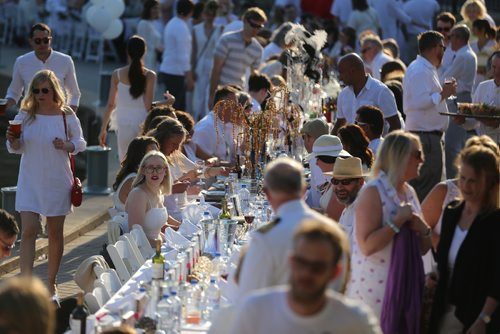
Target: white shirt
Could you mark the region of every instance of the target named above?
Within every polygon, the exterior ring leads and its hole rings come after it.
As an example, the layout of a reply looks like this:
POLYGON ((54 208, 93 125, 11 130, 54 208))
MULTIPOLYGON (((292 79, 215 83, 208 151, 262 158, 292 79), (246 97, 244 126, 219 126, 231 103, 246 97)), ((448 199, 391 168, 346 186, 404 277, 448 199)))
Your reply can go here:
POLYGON ((310 188, 308 192, 308 196, 307 201, 308 205, 314 208, 318 208, 320 205, 320 200, 321 194, 318 189, 318 187, 329 181, 330 177, 325 176, 322 171, 319 167, 316 162, 316 157, 311 157, 309 161, 309 168, 311 173, 310 188))
POLYGON ((347 21, 352 11, 352 4, 351 0, 334 0, 330 10, 330 13, 334 16, 338 18, 341 26, 345 26, 347 25, 347 21))
MULTIPOLYGON (((500 106, 500 84, 498 87, 495 82, 492 78, 491 80, 484 81, 479 84, 473 96, 473 103, 484 103, 497 106, 500 106)), ((472 126, 464 126, 467 128, 475 127, 479 135, 487 135, 493 139, 500 146, 500 126, 496 128, 491 127, 487 126, 480 122, 474 119, 468 118, 465 124, 469 124, 472 126)))
POLYGON ((372 151, 374 155, 374 159, 376 155, 379 147, 383 141, 383 138, 376 138, 372 140, 371 140, 368 146, 372 151))
POLYGON ((353 9, 350 14, 348 19, 347 26, 351 27, 356 30, 356 35, 359 37, 362 32, 366 30, 371 30, 377 33, 380 27, 379 19, 376 11, 371 7, 366 10, 362 11, 353 9))
POLYGON ((449 42, 447 46, 446 44, 446 49, 443 56, 441 63, 438 69, 438 74, 441 81, 442 83, 444 80, 444 73, 451 65, 454 59, 455 53, 456 52, 451 49, 451 46, 449 42))
POLYGON ((262 111, 261 108, 261 104, 254 98, 252 98, 252 112, 254 113, 258 113, 262 111))
POLYGON ((427 30, 431 30, 433 25, 433 21, 440 8, 439 4, 434 0, 411 0, 404 3, 403 8, 407 15, 415 21, 427 26, 427 28, 415 25, 411 23, 407 24, 407 30, 409 34, 416 35, 423 32, 427 30))
POLYGON ((356 213, 355 204, 356 202, 353 203, 345 207, 339 219, 339 223, 348 237, 350 248, 354 243, 353 244, 354 234, 354 229, 356 218, 356 213))
POLYGON ((6 98, 11 98, 18 102, 24 92, 28 90, 33 77, 38 71, 47 69, 54 72, 61 86, 65 90, 67 105, 78 106, 81 94, 79 88, 76 77, 74 64, 70 56, 54 50, 53 49, 45 62, 42 61, 36 56, 34 51, 22 55, 17 58, 14 65, 11 83, 7 91, 6 98))
POLYGON ((400 29, 398 26, 398 21, 406 24, 411 22, 411 18, 403 9, 403 3, 398 0, 374 0, 376 1, 371 1, 371 5, 377 12, 379 19, 383 38, 391 38, 398 39, 398 30, 400 29))
POLYGON ((353 124, 356 116, 356 110, 363 105, 373 105, 378 107, 382 110, 385 119, 393 116, 398 115, 395 99, 393 94, 387 86, 378 80, 374 79, 369 75, 365 85, 358 95, 356 96, 351 86, 347 86, 340 92, 337 104, 338 109, 337 118, 345 119, 348 124, 353 124))
POLYGON ((299 334, 312 334, 357 333, 361 334, 374 333, 382 333, 377 319, 369 308, 361 302, 352 300, 330 290, 326 290, 327 301, 323 307, 318 313, 308 316, 301 316, 292 310, 288 302, 289 287, 284 286, 262 290, 246 299, 237 311, 231 333, 250 334, 288 333, 299 334))
POLYGON ((228 161, 233 156, 234 148, 233 127, 233 123, 224 123, 219 118, 217 121, 217 132, 215 126, 214 114, 212 110, 201 120, 195 125, 192 141, 209 155, 218 157, 221 160, 228 161))
POLYGON ((454 77, 457 81, 457 93, 467 92, 471 93, 476 74, 477 62, 476 56, 470 46, 467 44, 455 52, 451 65, 443 74, 443 79, 449 77, 454 77))
POLYGON ((186 21, 181 19, 178 17, 173 17, 165 27, 163 37, 164 50, 160 67, 160 72, 166 73, 172 75, 184 76, 191 68, 192 35, 186 21))
POLYGON ((292 244, 293 235, 296 228, 305 218, 314 218, 322 222, 330 222, 324 216, 309 208, 303 200, 292 200, 281 205, 276 212, 276 217, 280 217, 280 222, 271 229, 265 233, 257 231, 253 233, 246 256, 241 269, 239 288, 239 296, 242 297, 254 290, 267 287, 284 284, 288 283, 289 272, 288 257, 292 244))
POLYGON ((273 42, 271 42, 265 47, 264 47, 262 55, 261 63, 265 63, 270 57, 278 55, 278 56, 282 53, 283 49, 279 46, 273 42))
POLYGON ((381 80, 381 75, 380 71, 383 65, 389 61, 393 61, 393 58, 386 54, 382 51, 380 51, 374 58, 370 64, 369 65, 371 70, 371 74, 375 79, 380 80, 381 80))
POLYGON ((448 116, 440 115, 439 112, 448 112, 446 101, 441 99, 441 94, 442 89, 436 69, 429 61, 422 56, 418 55, 416 60, 411 63, 407 70, 403 80, 403 103, 406 116, 406 131, 445 131, 448 126, 448 116))

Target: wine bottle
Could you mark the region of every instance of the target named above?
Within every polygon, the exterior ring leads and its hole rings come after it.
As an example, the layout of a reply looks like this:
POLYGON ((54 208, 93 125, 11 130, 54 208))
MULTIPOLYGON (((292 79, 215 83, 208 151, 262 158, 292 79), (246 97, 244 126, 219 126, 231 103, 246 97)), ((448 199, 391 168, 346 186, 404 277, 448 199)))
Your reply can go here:
POLYGON ((236 170, 238 179, 241 179, 242 175, 242 169, 240 163, 240 156, 238 153, 236 156, 236 170))
POLYGON ((164 278, 164 271, 165 259, 162 253, 161 252, 161 239, 156 239, 156 254, 153 256, 152 261, 152 279, 155 280, 163 280, 164 278))
POLYGON ((88 313, 83 304, 83 292, 79 292, 77 298, 77 305, 74 309, 71 314, 70 325, 72 334, 86 334, 86 324, 88 313))
POLYGON ((222 208, 221 212, 219 216, 219 219, 224 220, 231 219, 231 216, 228 209, 228 204, 226 199, 222 199, 222 208))

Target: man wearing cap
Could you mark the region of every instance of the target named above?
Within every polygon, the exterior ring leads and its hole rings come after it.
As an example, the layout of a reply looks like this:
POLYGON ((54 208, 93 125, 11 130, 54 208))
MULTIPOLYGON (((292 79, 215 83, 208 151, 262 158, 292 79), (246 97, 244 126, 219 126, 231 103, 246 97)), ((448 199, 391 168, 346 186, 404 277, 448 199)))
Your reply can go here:
MULTIPOLYGON (((316 157, 316 163, 323 173, 330 172, 333 170, 334 164, 337 157, 349 157, 351 156, 347 151, 343 150, 343 145, 338 137, 331 135, 323 135, 314 142, 312 154, 316 157)), ((321 193, 319 210, 329 217, 335 220, 339 219, 343 209, 345 206, 338 202, 333 195, 333 188, 328 177, 327 182, 319 186, 318 189, 321 193)))
POLYGON ((349 240, 349 244, 352 245, 352 241, 354 237, 353 230, 355 219, 355 207, 354 203, 357 196, 364 184, 364 177, 361 159, 357 157, 350 157, 345 159, 341 158, 337 159, 332 172, 327 174, 332 175, 331 181, 336 199, 341 203, 345 205, 345 207, 339 220, 339 223, 347 234, 349 240))
MULTIPOLYGON (((319 207, 319 200, 321 195, 317 187, 327 182, 329 178, 325 177, 316 163, 316 158, 311 154, 309 161, 309 168, 311 172, 310 188, 308 190, 306 196, 306 203, 311 207, 319 207)), ((312 152, 314 142, 321 136, 329 133, 328 124, 324 121, 322 119, 316 118, 305 123, 302 128, 301 132, 307 154, 312 152)))

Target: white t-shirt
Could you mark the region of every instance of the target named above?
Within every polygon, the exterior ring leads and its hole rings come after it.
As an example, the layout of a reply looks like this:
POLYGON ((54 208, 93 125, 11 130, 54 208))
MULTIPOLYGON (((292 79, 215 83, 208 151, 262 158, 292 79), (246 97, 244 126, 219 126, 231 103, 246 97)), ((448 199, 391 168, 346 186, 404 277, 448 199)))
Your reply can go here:
POLYGON ((288 287, 284 286, 262 290, 246 299, 237 312, 231 333, 248 334, 290 333, 297 334, 327 334, 340 333, 344 334, 381 333, 378 321, 368 307, 361 302, 352 300, 332 291, 327 291, 327 302, 323 308, 318 314, 306 317, 296 314, 290 307, 287 300, 288 287))

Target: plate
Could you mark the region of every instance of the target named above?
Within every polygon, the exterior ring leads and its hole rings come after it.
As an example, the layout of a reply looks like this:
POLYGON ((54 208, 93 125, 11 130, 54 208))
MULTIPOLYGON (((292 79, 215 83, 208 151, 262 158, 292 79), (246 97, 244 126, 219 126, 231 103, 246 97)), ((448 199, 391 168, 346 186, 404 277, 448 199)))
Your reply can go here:
POLYGON ((492 115, 478 115, 462 114, 446 112, 439 112, 439 114, 449 116, 462 116, 466 118, 486 119, 500 119, 500 116, 492 115))

